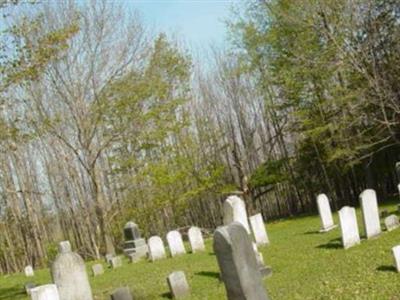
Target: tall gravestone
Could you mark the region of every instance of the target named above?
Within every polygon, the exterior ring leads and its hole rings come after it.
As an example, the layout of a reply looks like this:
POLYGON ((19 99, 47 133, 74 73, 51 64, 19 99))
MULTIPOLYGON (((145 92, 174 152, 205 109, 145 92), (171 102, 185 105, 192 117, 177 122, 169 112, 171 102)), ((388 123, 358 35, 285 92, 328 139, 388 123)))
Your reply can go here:
POLYGON ((47 285, 42 285, 34 288, 30 290, 30 295, 32 300, 61 300, 57 288, 55 284, 45 284, 47 285))
POLYGON ((377 236, 381 233, 381 229, 377 199, 375 191, 372 189, 365 189, 360 195, 360 205, 362 210, 363 220, 366 237, 369 239, 377 236))
POLYGON ((346 249, 351 247, 360 243, 360 239, 355 209, 353 207, 345 206, 339 210, 340 229, 341 227, 342 239, 343 247, 346 249))
POLYGON ((259 270, 250 238, 246 229, 241 223, 235 222, 227 226, 219 227, 214 234, 214 241, 213 246, 221 273, 222 280, 224 283, 227 294, 228 300, 265 300, 269 298, 263 285, 261 274, 259 270))
POLYGON ((57 287, 59 294, 61 300, 93 300, 90 284, 83 259, 78 254, 71 251, 71 244, 67 241, 59 243, 59 253, 56 258, 51 267, 51 273, 54 283, 57 287))
POLYGON ((196 227, 197 226, 193 226, 189 228, 188 232, 188 236, 191 247, 192 253, 194 253, 198 251, 204 251, 205 249, 205 247, 203 237, 200 228, 196 227))
POLYGON ((333 219, 330 205, 328 197, 325 194, 321 194, 317 196, 317 204, 320 217, 321 221, 321 228, 320 232, 326 232, 331 230, 335 228, 336 226, 334 223, 333 219))
POLYGON ((174 230, 167 233, 167 240, 170 252, 172 257, 177 256, 175 255, 185 254, 186 252, 183 242, 181 234, 178 231, 174 230))
POLYGON ((223 207, 224 214, 223 217, 223 221, 224 225, 228 225, 233 222, 238 222, 242 224, 245 228, 249 235, 250 233, 251 235, 250 227, 248 222, 248 218, 246 210, 245 202, 240 198, 237 196, 229 196, 225 201, 223 207))
POLYGON ((399 245, 397 246, 396 246, 392 248, 392 252, 394 257, 395 265, 397 272, 400 272, 400 245, 399 245))
POLYGON ((166 256, 166 254, 164 244, 162 240, 159 236, 151 236, 148 241, 149 254, 149 258, 152 262, 153 261, 165 258, 166 256))
POLYGON ((136 258, 140 258, 146 256, 148 252, 148 248, 145 239, 141 238, 140 232, 138 226, 138 225, 133 222, 128 222, 124 227, 124 240, 125 238, 124 247, 124 253, 128 256, 135 256, 136 258))
POLYGON ((269 240, 261 213, 257 213, 259 214, 254 215, 249 218, 251 227, 253 234, 254 239, 257 245, 265 245, 269 244, 269 240))

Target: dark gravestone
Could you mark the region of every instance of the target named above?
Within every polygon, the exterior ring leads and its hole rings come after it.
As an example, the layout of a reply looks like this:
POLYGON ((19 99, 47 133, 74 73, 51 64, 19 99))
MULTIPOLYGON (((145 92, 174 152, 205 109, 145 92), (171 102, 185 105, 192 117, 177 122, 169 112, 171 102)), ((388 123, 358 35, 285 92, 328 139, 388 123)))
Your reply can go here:
POLYGON ((128 287, 122 287, 124 288, 119 288, 113 292, 113 293, 111 296, 111 300, 133 300, 133 298, 128 287))
POLYGON ((221 271, 221 276, 225 286, 229 300, 267 300, 268 296, 264 287, 250 238, 245 228, 240 223, 234 222, 227 226, 221 227, 216 230, 214 234, 214 243, 213 247, 216 254, 219 267, 221 271))
POLYGON ((126 241, 140 239, 141 237, 139 230, 138 225, 133 222, 128 222, 124 227, 124 236, 126 241))
POLYGON ((124 245, 124 253, 129 257, 132 262, 136 261, 143 257, 147 255, 148 249, 145 239, 141 238, 140 232, 137 224, 133 222, 128 222, 124 227, 124 236, 125 240, 124 245))

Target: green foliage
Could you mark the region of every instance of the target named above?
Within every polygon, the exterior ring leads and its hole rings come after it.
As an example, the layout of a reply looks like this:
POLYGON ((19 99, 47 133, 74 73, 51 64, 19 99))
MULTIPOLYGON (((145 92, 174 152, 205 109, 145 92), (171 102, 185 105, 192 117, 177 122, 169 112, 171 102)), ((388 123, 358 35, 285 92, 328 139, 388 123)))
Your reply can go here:
POLYGON ((249 183, 254 188, 267 187, 276 185, 277 183, 281 183, 287 180, 287 175, 285 174, 284 167, 285 162, 282 158, 278 160, 270 160, 264 163, 257 168, 251 175, 249 183))

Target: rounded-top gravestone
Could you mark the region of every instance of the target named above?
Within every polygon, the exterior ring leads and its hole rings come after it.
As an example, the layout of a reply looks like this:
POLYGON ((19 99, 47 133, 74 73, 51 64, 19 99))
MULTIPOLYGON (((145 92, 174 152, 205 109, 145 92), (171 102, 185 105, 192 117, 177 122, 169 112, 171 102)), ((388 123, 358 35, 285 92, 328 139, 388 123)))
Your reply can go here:
POLYGON ((127 223, 126 224, 124 227, 124 236, 126 241, 129 241, 139 239, 141 238, 140 232, 137 224, 131 221, 127 223))

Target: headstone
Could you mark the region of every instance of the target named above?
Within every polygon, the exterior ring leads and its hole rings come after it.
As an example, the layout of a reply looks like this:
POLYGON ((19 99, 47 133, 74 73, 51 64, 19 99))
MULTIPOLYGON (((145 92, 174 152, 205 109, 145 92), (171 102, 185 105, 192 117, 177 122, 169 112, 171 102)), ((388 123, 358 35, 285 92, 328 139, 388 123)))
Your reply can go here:
POLYGON ((104 269, 102 264, 94 264, 92 267, 93 276, 98 276, 103 274, 104 273, 104 269))
POLYGON ((360 239, 355 209, 353 207, 345 206, 339 210, 340 229, 341 227, 342 239, 343 247, 346 249, 351 247, 360 243, 360 239))
POLYGON ((250 238, 246 229, 241 223, 235 222, 227 226, 219 227, 214 234, 214 242, 213 247, 216 254, 219 267, 221 271, 221 276, 224 283, 227 294, 229 300, 265 300, 269 298, 264 287, 250 238))
POLYGON ((29 295, 31 294, 31 290, 37 286, 34 283, 30 282, 29 282, 25 284, 24 287, 26 294, 29 295))
POLYGON ((24 270, 25 276, 30 277, 34 276, 34 271, 32 266, 31 265, 27 265, 29 266, 26 266, 24 270))
POLYGON ((108 263, 106 264, 111 264, 111 259, 115 256, 112 254, 106 254, 105 257, 105 261, 108 263))
POLYGON ((385 226, 387 231, 391 231, 398 228, 400 225, 399 218, 395 215, 390 215, 384 219, 385 226))
POLYGON ((122 266, 122 261, 121 257, 117 256, 113 257, 110 261, 110 264, 113 269, 114 269, 118 268, 122 266))
POLYGON ((248 234, 251 234, 250 228, 247 215, 245 203, 242 199, 237 196, 229 196, 225 201, 223 207, 224 216, 223 217, 223 221, 224 225, 228 225, 233 222, 238 222, 242 224, 245 228, 247 230, 248 234))
POLYGON ((400 245, 399 245, 397 246, 396 246, 392 248, 392 252, 394 256, 395 265, 397 272, 400 272, 400 245))
POLYGON ((205 249, 205 247, 203 237, 200 228, 193 226, 189 228, 188 232, 188 236, 192 251, 192 253, 194 253, 198 251, 204 251, 205 249))
POLYGON ((178 231, 174 230, 167 233, 167 240, 170 252, 172 257, 177 256, 175 255, 185 254, 186 252, 183 242, 181 234, 178 231))
POLYGON ((111 296, 111 300, 133 300, 133 298, 130 291, 128 287, 123 287, 115 290, 111 296))
POLYGON ((320 217, 321 221, 321 227, 320 232, 326 232, 331 230, 338 226, 334 224, 334 223, 328 197, 324 194, 321 194, 317 196, 317 204, 320 217))
POLYGON ((78 254, 71 251, 71 244, 67 241, 59 243, 59 252, 51 267, 51 273, 54 284, 57 286, 58 292, 61 300, 91 300, 93 299, 84 261, 78 254))
POLYGON ((365 189, 360 195, 360 205, 362 210, 364 227, 366 236, 369 239, 378 236, 381 232, 379 213, 378 205, 375 191, 372 189, 365 189))
POLYGON ((153 261, 165 258, 166 256, 164 245, 162 239, 158 236, 153 236, 148 239, 149 256, 150 260, 153 261))
POLYGON ((183 298, 189 295, 190 291, 190 289, 184 273, 183 271, 176 271, 172 273, 167 277, 167 282, 171 292, 173 298, 178 299, 183 298))
POLYGON ((257 245, 267 245, 269 244, 269 240, 261 213, 257 213, 259 214, 254 215, 249 218, 251 227, 255 241, 257 245))
POLYGON ((139 259, 146 256, 148 252, 148 247, 146 243, 145 239, 141 238, 140 232, 138 226, 138 225, 133 222, 128 222, 124 227, 124 236, 125 240, 124 245, 124 252, 127 256, 132 257, 132 255, 136 256, 137 257, 133 260, 139 259))
POLYGON ((57 286, 54 284, 45 284, 47 285, 42 285, 34 288, 30 290, 31 299, 34 300, 62 300, 58 292, 57 286))

